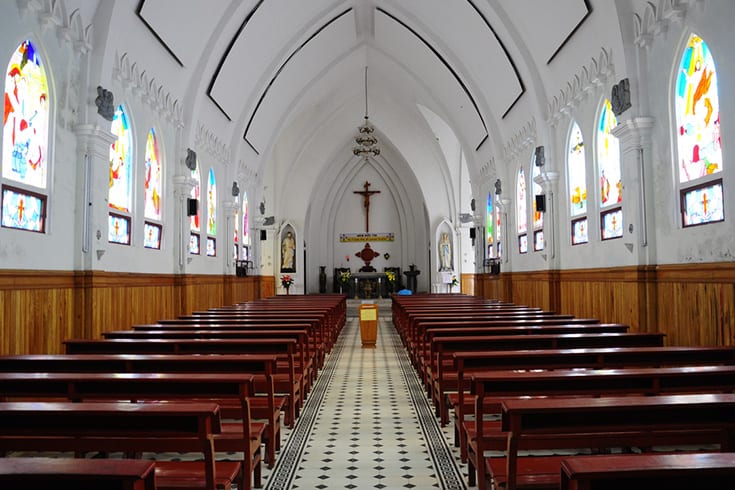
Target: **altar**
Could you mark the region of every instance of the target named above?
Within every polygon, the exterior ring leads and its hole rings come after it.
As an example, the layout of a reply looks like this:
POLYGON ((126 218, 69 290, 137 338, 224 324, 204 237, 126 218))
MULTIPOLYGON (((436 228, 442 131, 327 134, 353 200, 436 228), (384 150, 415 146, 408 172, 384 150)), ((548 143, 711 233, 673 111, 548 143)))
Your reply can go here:
POLYGON ((377 272, 357 272, 352 274, 354 297, 357 298, 368 299, 381 298, 385 294, 384 290, 384 286, 388 281, 385 273, 377 272))

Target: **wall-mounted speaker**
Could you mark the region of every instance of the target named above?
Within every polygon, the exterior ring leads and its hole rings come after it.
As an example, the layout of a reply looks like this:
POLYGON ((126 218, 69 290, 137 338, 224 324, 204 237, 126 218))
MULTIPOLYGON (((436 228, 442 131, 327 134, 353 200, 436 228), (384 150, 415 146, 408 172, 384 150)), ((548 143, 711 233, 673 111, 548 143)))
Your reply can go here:
POLYGON ((267 238, 267 234, 266 230, 260 230, 260 239, 261 241, 265 241, 267 238))
POLYGON ((541 167, 545 165, 544 147, 543 146, 539 146, 535 148, 535 164, 537 167, 541 167))
POLYGON ((546 202, 545 195, 541 194, 542 195, 535 195, 535 199, 536 211, 541 212, 546 212, 546 202))
POLYGON ((476 236, 476 229, 474 228, 470 228, 469 231, 469 237, 474 240, 476 236))
POLYGON ((198 199, 188 198, 187 199, 187 216, 196 216, 198 213, 198 207, 199 203, 198 199))

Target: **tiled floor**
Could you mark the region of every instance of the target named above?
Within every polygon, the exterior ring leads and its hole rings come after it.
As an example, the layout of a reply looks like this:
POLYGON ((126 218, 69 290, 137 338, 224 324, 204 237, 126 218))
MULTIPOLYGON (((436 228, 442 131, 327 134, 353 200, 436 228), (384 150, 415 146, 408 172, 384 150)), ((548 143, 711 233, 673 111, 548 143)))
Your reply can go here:
POLYGON ((391 322, 380 319, 378 340, 376 349, 361 349, 358 319, 350 318, 344 329, 303 409, 295 428, 284 432, 284 442, 273 470, 264 469, 264 487, 269 490, 286 489, 427 488, 466 489, 466 477, 458 463, 459 454, 452 444, 451 427, 440 428, 419 382, 391 322))

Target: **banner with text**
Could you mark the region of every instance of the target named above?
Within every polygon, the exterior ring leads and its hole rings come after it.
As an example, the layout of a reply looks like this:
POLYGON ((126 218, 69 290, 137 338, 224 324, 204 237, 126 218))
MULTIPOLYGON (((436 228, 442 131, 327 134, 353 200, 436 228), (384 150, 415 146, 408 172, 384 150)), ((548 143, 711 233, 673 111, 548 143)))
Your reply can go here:
POLYGON ((394 241, 394 233, 341 233, 339 236, 341 242, 379 242, 394 241))

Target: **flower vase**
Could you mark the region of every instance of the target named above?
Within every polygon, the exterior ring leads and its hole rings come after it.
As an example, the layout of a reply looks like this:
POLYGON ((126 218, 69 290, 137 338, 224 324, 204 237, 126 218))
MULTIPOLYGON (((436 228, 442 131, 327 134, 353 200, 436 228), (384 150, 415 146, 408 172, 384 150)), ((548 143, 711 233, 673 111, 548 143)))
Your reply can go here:
POLYGON ((290 286, 286 286, 285 288, 286 292, 286 295, 289 295, 290 293, 290 286))

